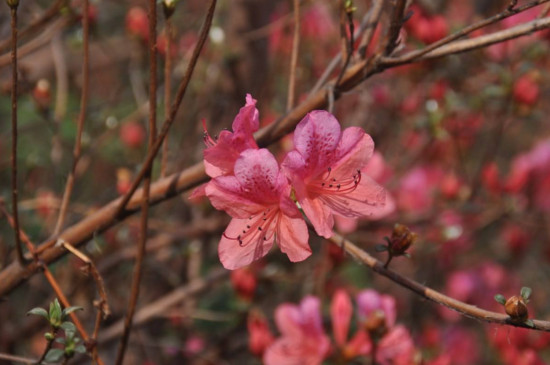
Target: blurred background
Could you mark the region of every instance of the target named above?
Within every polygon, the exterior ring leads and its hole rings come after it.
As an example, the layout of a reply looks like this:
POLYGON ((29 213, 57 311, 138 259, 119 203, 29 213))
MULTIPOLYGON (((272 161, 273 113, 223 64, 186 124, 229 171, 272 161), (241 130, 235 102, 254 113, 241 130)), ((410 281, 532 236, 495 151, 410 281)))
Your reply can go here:
MULTIPOLYGON (((375 253, 374 246, 390 236, 395 223, 404 224, 419 235, 407 258, 394 258, 391 267, 402 274, 464 302, 501 312, 502 308, 493 298, 495 294, 517 295, 523 285, 533 288, 529 316, 550 320, 550 132, 549 107, 550 31, 544 31, 471 52, 394 68, 374 76, 340 97, 332 110, 343 126, 362 126, 373 138, 377 148, 367 172, 389 190, 392 208, 378 220, 339 220, 335 229, 383 261, 386 253, 375 253)), ((276 306, 286 302, 298 303, 308 293, 322 299, 326 332, 330 333, 328 307, 334 290, 341 288, 353 295, 368 287, 397 298, 397 322, 406 326, 424 363, 448 355, 448 364, 542 364, 550 361, 549 334, 483 324, 426 301, 343 255, 337 247, 311 233, 312 257, 293 265, 278 249, 248 268, 230 272, 223 270, 217 256, 217 245, 230 217, 213 209, 207 200, 191 202, 185 194, 151 208, 148 245, 137 315, 125 364, 258 364, 262 361, 249 350, 247 320, 251 311, 263 313, 276 337, 273 315, 276 306)), ((203 117, 212 136, 229 127, 249 92, 256 99, 263 127, 285 114, 293 27, 292 1, 219 1, 210 35, 168 138, 166 173, 176 173, 203 159, 203 117)), ((90 98, 77 177, 66 224, 70 225, 127 191, 146 154, 148 82, 147 26, 146 1, 90 1, 90 98)), ((19 205, 21 226, 36 244, 52 235, 65 182, 71 167, 82 80, 82 54, 81 1, 69 1, 35 32, 21 38, 19 52, 19 205)), ((81 250, 95 262, 105 282, 112 314, 99 333, 99 352, 106 363, 113 362, 127 304, 139 227, 139 216, 132 216, 102 234, 95 235, 81 250)), ((24 315, 33 307, 47 307, 55 296, 42 274, 37 274, 0 299, 0 351, 39 358, 46 344, 47 323, 41 317, 24 315)), ((340 20, 338 1, 301 1, 301 33, 297 72, 297 100, 304 100, 332 59, 341 51, 340 20)), ((508 1, 413 1, 401 37, 400 52, 421 48, 453 32, 505 9, 508 1)), ((171 85, 174 93, 196 43, 207 5, 206 1, 180 0, 172 17, 174 46, 167 52, 164 15, 159 10, 159 121, 163 120, 165 58, 172 58, 171 85)), ((10 110, 9 7, 0 6, 0 195, 10 205, 10 110)), ((84 263, 71 254, 49 266, 72 304, 85 308, 77 314, 87 328, 94 328, 96 291, 93 279, 82 270, 84 263)), ((472 38, 545 16, 545 4, 474 32, 472 38)), ((54 2, 22 0, 18 10, 20 30, 39 19, 54 2)), ((0 271, 14 260, 13 234, 6 218, 0 219, 0 271)), ((280 161, 292 145, 290 135, 270 147, 280 161)), ((358 27, 372 3, 356 0, 354 18, 358 27)), ((154 164, 154 179, 160 175, 160 163, 154 164)), ((373 53, 383 32, 375 33, 373 53)), ((382 16, 381 27, 387 25, 387 14, 382 16)), ((82 357, 73 363, 90 363, 82 357)))

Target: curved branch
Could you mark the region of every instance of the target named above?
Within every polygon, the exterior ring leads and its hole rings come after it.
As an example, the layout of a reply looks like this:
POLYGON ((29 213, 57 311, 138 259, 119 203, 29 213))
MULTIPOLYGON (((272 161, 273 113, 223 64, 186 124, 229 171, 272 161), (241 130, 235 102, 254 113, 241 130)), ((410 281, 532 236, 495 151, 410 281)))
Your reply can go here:
POLYGON ((523 323, 513 322, 507 315, 482 309, 476 306, 465 303, 445 295, 437 291, 425 286, 390 269, 384 268, 384 264, 348 240, 337 234, 336 234, 329 240, 340 247, 355 259, 366 265, 377 273, 388 278, 392 281, 414 292, 424 298, 454 310, 467 317, 484 322, 493 323, 550 332, 550 321, 536 320, 532 320, 534 326, 529 326, 523 323))

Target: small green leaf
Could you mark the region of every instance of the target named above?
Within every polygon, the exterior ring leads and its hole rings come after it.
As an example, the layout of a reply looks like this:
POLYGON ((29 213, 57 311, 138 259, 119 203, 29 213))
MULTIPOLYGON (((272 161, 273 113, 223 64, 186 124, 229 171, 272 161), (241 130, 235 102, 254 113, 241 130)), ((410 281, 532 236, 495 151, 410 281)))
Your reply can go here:
POLYGON ((375 246, 375 251, 378 252, 383 252, 388 250, 388 247, 386 245, 382 244, 378 244, 376 245, 375 246))
POLYGON ((47 354, 45 358, 46 363, 47 362, 54 363, 58 362, 63 358, 64 354, 64 350, 60 349, 50 349, 47 354))
POLYGON ((528 327, 533 328, 535 327, 534 322, 531 320, 529 319, 524 322, 528 327))
POLYGON ((55 335, 54 334, 50 332, 46 332, 44 335, 45 339, 48 341, 52 341, 55 337, 55 335))
POLYGON ((82 344, 78 345, 75 349, 75 352, 79 353, 83 353, 82 354, 87 352, 85 346, 82 344))
POLYGON ((528 301, 529 297, 530 297, 532 292, 531 288, 527 287, 522 287, 522 288, 520 293, 524 300, 528 301))
POLYGON ((63 319, 67 317, 66 316, 73 312, 77 310, 83 310, 83 308, 78 306, 72 306, 63 310, 62 315, 63 313, 63 319))
POLYGON ((494 296, 494 299, 499 303, 502 305, 505 305, 506 301, 506 299, 502 294, 498 294, 494 296))
POLYGON ((38 315, 43 317, 47 319, 49 319, 49 317, 48 313, 45 309, 38 307, 36 307, 27 312, 27 315, 38 315))
POLYGON ((66 332, 70 331, 72 332, 76 332, 76 328, 75 326, 72 322, 66 321, 62 323, 60 327, 66 332))
POLYGON ((67 343, 66 342, 65 338, 61 337, 59 337, 55 339, 55 342, 63 344, 67 343))

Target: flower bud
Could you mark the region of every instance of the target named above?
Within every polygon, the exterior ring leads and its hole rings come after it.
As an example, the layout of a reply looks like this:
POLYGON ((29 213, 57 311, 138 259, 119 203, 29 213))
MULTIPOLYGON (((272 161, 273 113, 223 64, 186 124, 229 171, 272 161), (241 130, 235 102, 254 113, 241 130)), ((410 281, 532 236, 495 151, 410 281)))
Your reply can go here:
POLYGON ((410 231, 408 227, 400 224, 395 224, 394 227, 391 238, 389 240, 389 250, 392 256, 397 256, 404 255, 409 248, 417 239, 417 234, 410 231))
POLYGON ((378 338, 383 336, 387 332, 386 319, 385 314, 383 310, 378 309, 371 312, 364 322, 363 327, 373 336, 378 338))
POLYGON ((516 321, 523 322, 528 319, 528 310, 524 298, 520 296, 511 296, 506 302, 504 306, 505 308, 505 312, 510 316, 512 320, 516 321))
POLYGON ((17 8, 19 4, 19 0, 6 0, 7 5, 11 8, 13 9, 17 8))
POLYGON ((46 332, 44 335, 44 336, 47 341, 51 341, 54 340, 55 336, 50 332, 46 332))
POLYGON ((176 4, 176 0, 164 0, 162 3, 163 7, 163 11, 166 19, 168 19, 171 17, 175 10, 176 4))

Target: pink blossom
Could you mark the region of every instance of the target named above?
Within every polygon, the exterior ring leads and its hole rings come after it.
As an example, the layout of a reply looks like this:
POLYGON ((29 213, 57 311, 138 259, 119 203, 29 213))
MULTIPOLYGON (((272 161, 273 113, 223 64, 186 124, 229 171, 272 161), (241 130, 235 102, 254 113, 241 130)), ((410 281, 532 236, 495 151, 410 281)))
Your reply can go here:
POLYGON ((407 212, 413 212, 416 214, 426 214, 432 207, 434 200, 434 194, 441 180, 443 173, 440 169, 428 166, 426 167, 416 167, 409 171, 401 180, 400 186, 397 195, 397 203, 399 208, 407 212))
POLYGON ((249 348, 252 353, 257 356, 262 356, 265 352, 268 347, 274 342, 274 338, 269 328, 267 321, 264 316, 260 313, 252 311, 248 317, 247 324, 249 335, 249 348))
POLYGON ((282 252, 286 253, 292 262, 302 261, 312 253, 308 243, 308 234, 307 227, 298 209, 290 197, 290 187, 286 178, 280 169, 273 155, 266 149, 249 149, 241 153, 234 166, 234 176, 219 176, 206 185, 205 191, 215 209, 224 210, 233 218, 225 231, 219 244, 218 251, 220 260, 225 268, 234 269, 247 265, 267 254, 276 239, 282 252))
POLYGON ((204 152, 204 161, 206 173, 211 177, 215 177, 219 176, 232 174, 235 163, 241 152, 248 149, 259 149, 252 134, 259 129, 259 113, 256 107, 256 100, 249 94, 246 95, 246 105, 242 107, 233 122, 232 126, 233 132, 225 130, 221 132, 216 140, 210 137, 205 127, 205 143, 208 145, 204 152))
POLYGON ((361 171, 372 155, 374 147, 371 137, 358 127, 350 127, 342 132, 339 124, 335 117, 326 111, 314 111, 306 115, 296 128, 294 136, 295 149, 288 153, 283 163, 283 167, 291 180, 298 201, 319 235, 328 238, 332 235, 332 228, 334 224, 334 214, 350 217, 371 216, 385 206, 385 190, 361 171))
POLYGON ((395 324, 396 316, 396 302, 394 298, 388 295, 380 294, 376 291, 372 289, 369 289, 362 291, 358 294, 356 299, 359 313, 359 317, 363 320, 368 320, 368 318, 376 312, 380 312, 383 313, 385 321, 384 322, 387 329, 391 328, 395 324))
POLYGON ((376 356, 377 362, 382 365, 409 365, 415 363, 413 360, 416 352, 410 333, 404 326, 399 325, 394 327, 379 341, 376 356))
POLYGON ((333 334, 336 344, 341 351, 345 359, 352 359, 359 355, 365 355, 370 353, 372 346, 371 341, 364 329, 358 329, 356 333, 349 341, 347 341, 353 309, 349 295, 345 291, 340 289, 335 292, 332 299, 330 311, 331 315, 333 334))
POLYGON ((304 364, 311 365, 321 364, 325 357, 329 354, 330 348, 330 340, 323 330, 320 309, 320 303, 319 299, 311 296, 306 296, 299 305, 289 304, 290 303, 280 305, 276 310, 275 315, 275 320, 278 328, 282 336, 276 340, 274 344, 268 348, 264 355, 263 361, 267 365, 300 365, 304 364))

